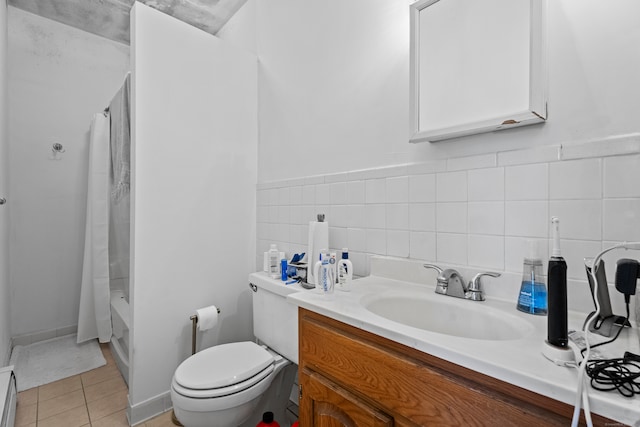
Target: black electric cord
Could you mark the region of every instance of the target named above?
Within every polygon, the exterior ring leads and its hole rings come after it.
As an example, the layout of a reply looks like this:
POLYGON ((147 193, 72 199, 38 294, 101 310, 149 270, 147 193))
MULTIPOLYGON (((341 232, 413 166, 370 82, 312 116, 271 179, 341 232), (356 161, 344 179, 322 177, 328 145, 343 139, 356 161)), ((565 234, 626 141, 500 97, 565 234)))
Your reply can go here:
MULTIPOLYGON (((591 379, 590 383, 593 388, 600 391, 609 391, 616 390, 625 397, 632 397, 637 394, 640 394, 640 357, 631 353, 626 352, 623 358, 618 358, 603 360, 591 360, 587 361, 586 372, 591 379)), ((626 310, 627 314, 624 322, 616 334, 611 340, 593 345, 591 348, 598 347, 616 341, 629 318, 629 302, 626 300, 626 310)))

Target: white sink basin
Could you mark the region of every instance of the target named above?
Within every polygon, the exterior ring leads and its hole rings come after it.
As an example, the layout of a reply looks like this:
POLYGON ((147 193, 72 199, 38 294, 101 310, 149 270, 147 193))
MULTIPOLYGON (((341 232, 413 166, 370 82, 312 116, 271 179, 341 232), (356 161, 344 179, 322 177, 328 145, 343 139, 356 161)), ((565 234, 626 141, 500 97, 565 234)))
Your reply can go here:
POLYGON ((515 340, 523 338, 534 331, 534 326, 528 322, 503 310, 489 306, 487 301, 481 302, 469 301, 448 296, 432 294, 422 295, 417 295, 413 292, 402 293, 397 291, 378 295, 366 295, 361 302, 364 308, 373 313, 386 319, 411 327, 446 335, 483 340, 515 340))

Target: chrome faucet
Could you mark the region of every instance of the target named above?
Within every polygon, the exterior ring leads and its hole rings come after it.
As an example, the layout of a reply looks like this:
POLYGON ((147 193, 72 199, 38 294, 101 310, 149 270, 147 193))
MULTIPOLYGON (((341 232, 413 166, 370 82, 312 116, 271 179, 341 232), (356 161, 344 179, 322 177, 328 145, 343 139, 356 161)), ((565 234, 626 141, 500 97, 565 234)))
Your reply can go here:
POLYGON ((435 292, 440 294, 477 301, 484 301, 485 299, 481 284, 481 276, 499 277, 501 273, 489 272, 484 272, 476 274, 467 286, 464 280, 460 273, 453 269, 443 269, 436 265, 430 264, 423 264, 424 267, 436 270, 438 272, 437 283, 435 292))

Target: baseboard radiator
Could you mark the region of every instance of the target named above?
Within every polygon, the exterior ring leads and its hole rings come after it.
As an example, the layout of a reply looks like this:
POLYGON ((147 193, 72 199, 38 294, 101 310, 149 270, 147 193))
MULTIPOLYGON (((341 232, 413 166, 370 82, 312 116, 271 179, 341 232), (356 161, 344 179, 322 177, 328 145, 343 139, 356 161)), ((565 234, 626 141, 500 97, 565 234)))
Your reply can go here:
POLYGON ((14 427, 15 420, 17 399, 16 380, 13 370, 13 366, 2 368, 0 368, 0 408, 3 412, 0 412, 0 427, 14 427))

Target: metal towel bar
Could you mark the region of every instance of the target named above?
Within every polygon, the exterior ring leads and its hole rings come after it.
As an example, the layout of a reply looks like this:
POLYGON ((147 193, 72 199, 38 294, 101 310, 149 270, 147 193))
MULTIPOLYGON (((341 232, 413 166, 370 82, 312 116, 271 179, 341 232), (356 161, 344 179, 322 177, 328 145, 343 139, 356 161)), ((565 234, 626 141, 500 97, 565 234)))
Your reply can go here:
MULTIPOLYGON (((189 317, 192 322, 192 355, 196 353, 196 332, 198 319, 197 315, 193 315, 189 317)), ((216 312, 220 313, 220 309, 218 307, 216 312)))

